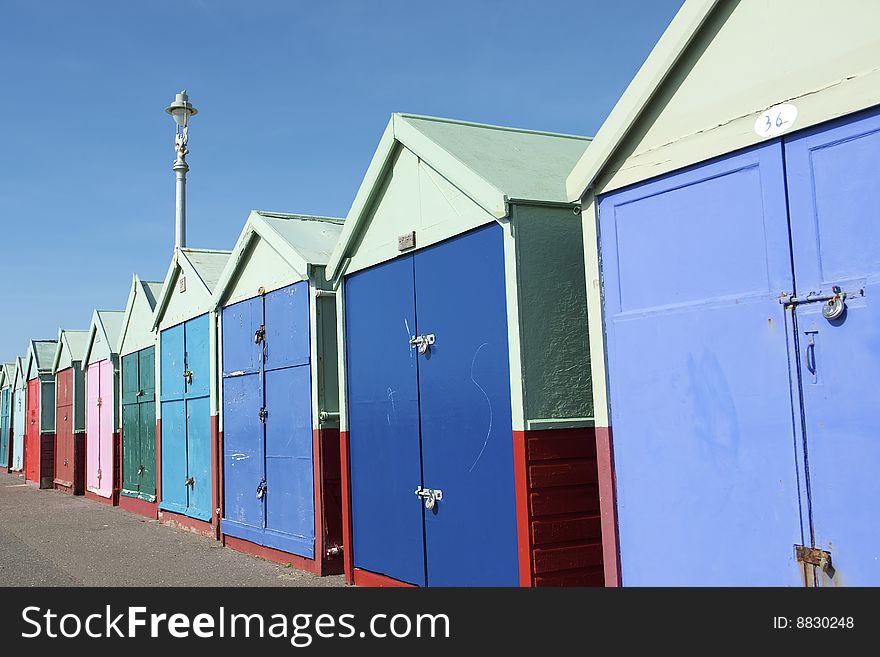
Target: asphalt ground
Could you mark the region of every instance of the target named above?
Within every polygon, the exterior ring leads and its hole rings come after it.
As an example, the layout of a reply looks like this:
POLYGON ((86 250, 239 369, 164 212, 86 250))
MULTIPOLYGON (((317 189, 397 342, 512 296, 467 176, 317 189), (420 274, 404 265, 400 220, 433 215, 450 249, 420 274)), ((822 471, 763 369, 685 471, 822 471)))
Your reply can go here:
POLYGON ((209 538, 171 527, 120 509, 52 490, 40 490, 15 475, 1 473, 0 478, 0 586, 258 586, 325 587, 344 586, 343 576, 319 577, 232 550, 209 538))

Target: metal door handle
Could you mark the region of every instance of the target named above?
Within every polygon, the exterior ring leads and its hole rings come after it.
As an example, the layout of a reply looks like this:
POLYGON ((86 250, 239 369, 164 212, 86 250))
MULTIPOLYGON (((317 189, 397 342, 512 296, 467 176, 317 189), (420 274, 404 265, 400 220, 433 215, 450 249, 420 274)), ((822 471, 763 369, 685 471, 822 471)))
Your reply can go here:
POLYGON ((815 332, 807 332, 808 343, 806 347, 804 356, 805 360, 805 366, 812 378, 812 383, 817 383, 817 368, 815 348, 816 347, 815 338, 815 332))
POLYGON ((422 486, 418 486, 414 491, 415 495, 423 499, 424 499, 425 508, 432 511, 438 501, 442 500, 443 494, 442 490, 438 489, 423 488, 422 486))
POLYGON ((431 345, 435 344, 435 334, 427 334, 425 335, 412 336, 409 342, 409 346, 417 348, 419 354, 425 355, 429 350, 431 345))

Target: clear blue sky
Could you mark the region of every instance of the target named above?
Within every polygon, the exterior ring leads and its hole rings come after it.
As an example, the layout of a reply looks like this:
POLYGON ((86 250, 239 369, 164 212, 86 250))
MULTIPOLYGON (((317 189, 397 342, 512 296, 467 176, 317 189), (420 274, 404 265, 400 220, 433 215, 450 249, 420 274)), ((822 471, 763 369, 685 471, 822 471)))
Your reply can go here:
POLYGON ((30 338, 55 338, 59 327, 86 329, 93 309, 124 309, 133 270, 148 279, 163 279, 171 258, 174 225, 173 122, 162 110, 183 87, 201 113, 191 123, 188 189, 188 245, 231 249, 251 208, 345 216, 391 112, 410 112, 567 133, 594 134, 681 4, 681 0, 532 0, 433 0, 238 2, 214 0, 152 0, 146 2, 43 0, 3 0, 0 19, 0 359, 7 361, 24 352, 30 338))

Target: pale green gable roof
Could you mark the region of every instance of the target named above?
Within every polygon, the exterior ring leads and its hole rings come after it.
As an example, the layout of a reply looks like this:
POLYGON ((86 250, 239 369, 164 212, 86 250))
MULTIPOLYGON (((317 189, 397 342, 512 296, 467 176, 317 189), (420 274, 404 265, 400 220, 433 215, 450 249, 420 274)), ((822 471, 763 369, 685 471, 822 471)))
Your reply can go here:
POLYGON ((239 272, 246 261, 244 257, 249 246, 256 237, 267 241, 293 270, 304 276, 308 276, 310 266, 324 266, 329 258, 342 230, 343 219, 319 216, 253 210, 250 214, 222 273, 213 295, 213 302, 216 308, 227 298, 239 272))
POLYGON ((498 219, 508 216, 508 200, 567 203, 564 180, 591 143, 589 137, 535 131, 408 114, 393 114, 388 124, 347 216, 339 241, 327 264, 327 278, 335 278, 342 263, 360 232, 374 201, 391 171, 395 154, 402 145, 449 181, 488 213, 498 219))
POLYGON ((566 202, 565 179, 571 169, 583 154, 591 140, 586 137, 549 133, 403 114, 400 118, 433 141, 478 176, 496 188, 509 199, 566 202))

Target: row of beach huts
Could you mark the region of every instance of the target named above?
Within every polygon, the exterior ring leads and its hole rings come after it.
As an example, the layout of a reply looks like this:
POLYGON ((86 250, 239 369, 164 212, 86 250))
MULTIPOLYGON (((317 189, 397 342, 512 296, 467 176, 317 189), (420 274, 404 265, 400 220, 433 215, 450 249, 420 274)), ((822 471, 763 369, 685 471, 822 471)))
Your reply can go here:
POLYGON ((77 494, 212 537, 225 545, 317 574, 345 573, 348 582, 367 586, 880 585, 879 420, 872 401, 880 374, 880 310, 872 302, 880 288, 880 4, 845 0, 832 11, 821 1, 687 0, 594 139, 405 114, 393 114, 345 219, 253 210, 231 251, 175 247, 163 281, 134 278, 125 308, 95 311, 88 330, 60 330, 55 340, 31 340, 26 353, 1 369, 0 465, 41 487, 77 494))

